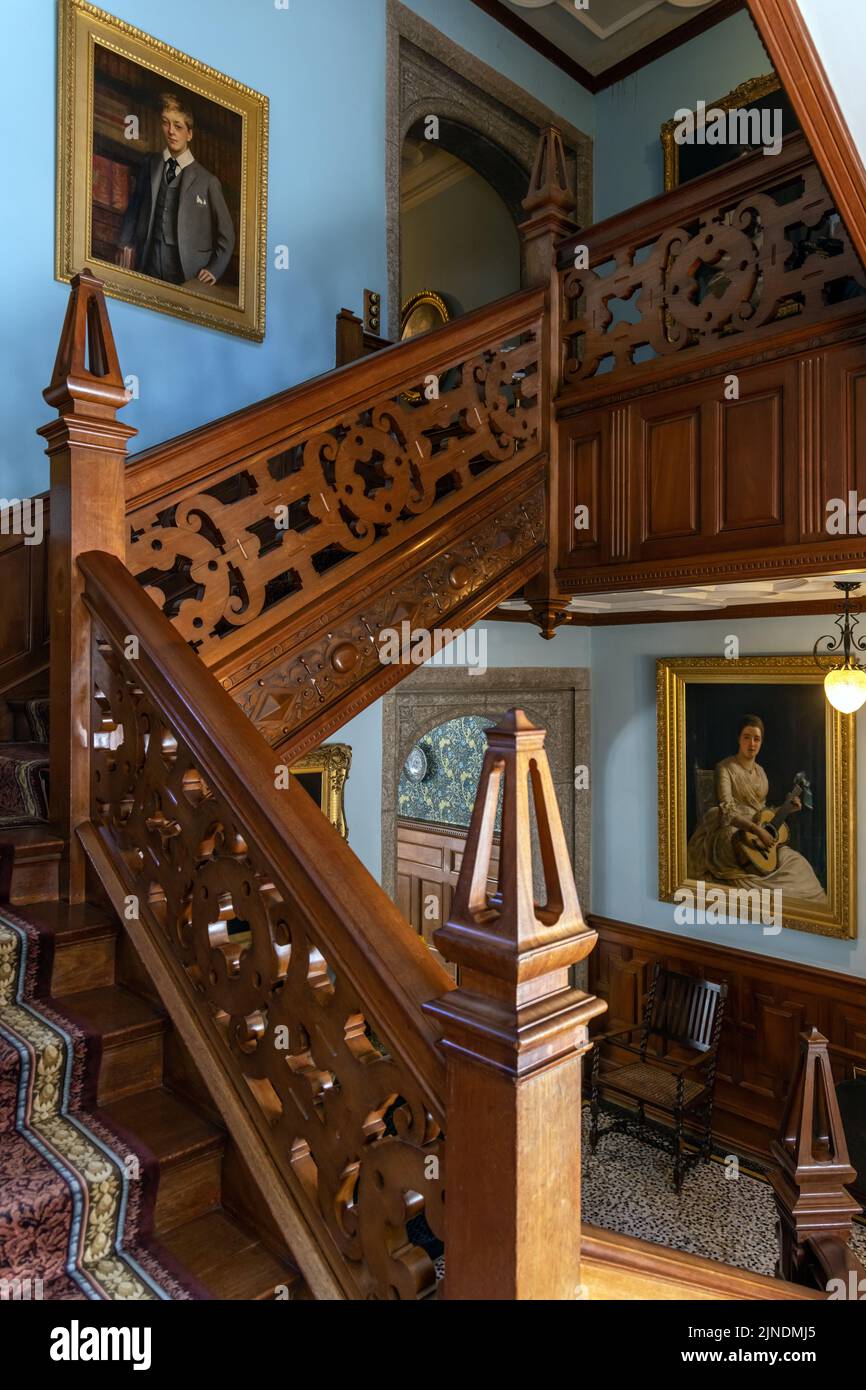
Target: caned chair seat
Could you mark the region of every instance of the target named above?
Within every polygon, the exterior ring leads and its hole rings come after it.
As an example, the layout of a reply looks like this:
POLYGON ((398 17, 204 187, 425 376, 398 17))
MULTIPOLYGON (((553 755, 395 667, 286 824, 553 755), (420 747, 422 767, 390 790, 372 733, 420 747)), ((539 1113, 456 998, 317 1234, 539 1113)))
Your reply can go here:
MULTIPOLYGON (((669 1109, 675 1104, 677 1095, 677 1077, 672 1073, 654 1067, 644 1062, 636 1062, 604 1072, 601 1077, 602 1084, 608 1087, 636 1097, 649 1103, 656 1102, 669 1109)), ((683 1103, 685 1107, 707 1087, 701 1083, 686 1077, 683 1084, 683 1103)))

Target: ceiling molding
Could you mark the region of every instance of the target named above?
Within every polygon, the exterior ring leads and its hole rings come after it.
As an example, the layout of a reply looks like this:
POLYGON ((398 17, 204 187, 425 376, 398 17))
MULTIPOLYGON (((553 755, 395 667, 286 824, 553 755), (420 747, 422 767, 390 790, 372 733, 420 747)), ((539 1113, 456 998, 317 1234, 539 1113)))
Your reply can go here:
POLYGON ((747 6, 747 0, 722 0, 710 10, 694 16, 630 56, 598 74, 594 74, 564 52, 526 21, 503 4, 501 0, 471 0, 471 2, 580 84, 593 95, 604 90, 710 29, 747 6))
POLYGON ((473 4, 494 19, 536 51, 592 93, 599 91, 598 80, 589 71, 561 50, 526 21, 509 9, 499 0, 472 0, 473 4))
MULTIPOLYGON (((839 613, 842 598, 833 586, 835 580, 843 578, 866 583, 866 573, 846 572, 796 578, 702 585, 664 589, 640 589, 610 593, 583 594, 572 598, 560 618, 570 625, 586 626, 654 622, 751 619, 760 617, 839 613)), ((515 598, 500 604, 495 613, 497 621, 532 621, 531 609, 524 599, 515 598)), ((857 613, 866 610, 866 598, 854 598, 851 605, 857 613)))

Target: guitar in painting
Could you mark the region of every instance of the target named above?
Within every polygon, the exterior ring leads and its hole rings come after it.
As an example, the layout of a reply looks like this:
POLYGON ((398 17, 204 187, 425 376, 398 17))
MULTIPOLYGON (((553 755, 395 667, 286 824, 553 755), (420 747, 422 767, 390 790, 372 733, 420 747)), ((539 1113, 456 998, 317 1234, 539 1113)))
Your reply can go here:
POLYGON ((797 772, 791 790, 782 805, 776 810, 765 808, 756 815, 754 823, 773 837, 772 845, 765 845, 755 832, 740 829, 734 838, 734 849, 738 861, 743 868, 760 875, 772 874, 778 868, 778 848, 789 841, 788 816, 802 806, 811 809, 813 804, 809 780, 804 772, 797 772))

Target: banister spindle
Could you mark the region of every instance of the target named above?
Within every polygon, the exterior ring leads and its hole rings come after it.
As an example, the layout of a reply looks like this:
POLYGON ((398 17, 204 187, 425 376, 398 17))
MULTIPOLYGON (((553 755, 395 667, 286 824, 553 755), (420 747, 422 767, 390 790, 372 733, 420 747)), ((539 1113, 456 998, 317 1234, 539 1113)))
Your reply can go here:
POLYGON ((459 988, 424 1007, 439 1019, 447 1062, 446 1297, 450 1300, 572 1299, 580 1296, 580 1192, 581 1056, 587 1049, 587 1022, 606 1007, 603 1002, 569 987, 569 968, 586 957, 598 939, 582 918, 544 744, 545 730, 534 727, 523 712, 515 709, 486 734, 488 744, 451 915, 433 937, 437 949, 460 968, 459 988), (531 803, 534 809, 546 895, 543 906, 534 902, 531 803), (500 871, 495 891, 488 892, 487 875, 501 785, 500 871))
POLYGON ((83 582, 77 567, 77 555, 93 549, 125 558, 125 502, 124 465, 127 440, 138 432, 115 418, 127 399, 104 298, 102 282, 85 269, 74 277, 51 381, 42 394, 58 415, 37 431, 47 442, 51 482, 49 558, 49 590, 51 602, 50 659, 50 813, 52 823, 66 841, 61 884, 63 896, 73 903, 84 899, 84 858, 75 834, 77 826, 88 819, 90 786, 87 732, 90 726, 90 624, 82 599, 83 582))
POLYGON ((831 1236, 847 1247, 855 1218, 862 1210, 846 1188, 858 1176, 851 1166, 832 1075, 827 1039, 813 1027, 810 1032, 801 1034, 801 1048, 796 1074, 789 1094, 778 1139, 771 1144, 771 1152, 779 1167, 770 1175, 777 1209, 780 1256, 777 1271, 779 1276, 792 1282, 808 1281, 806 1243, 810 1238, 831 1236))

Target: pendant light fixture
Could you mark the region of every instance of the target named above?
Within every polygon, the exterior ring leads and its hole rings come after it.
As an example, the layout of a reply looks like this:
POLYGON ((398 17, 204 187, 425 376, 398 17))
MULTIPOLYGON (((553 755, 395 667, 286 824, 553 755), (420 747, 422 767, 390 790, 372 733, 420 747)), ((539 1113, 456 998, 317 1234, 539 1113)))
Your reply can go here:
POLYGON ((813 649, 813 654, 817 664, 827 672, 824 681, 825 694, 830 704, 841 713, 850 714, 860 709, 866 701, 866 671, 859 665, 855 652, 866 652, 866 637, 857 638, 856 631, 860 619, 851 613, 850 594, 861 587, 860 582, 838 581, 833 586, 844 594, 843 611, 835 620, 839 635, 828 634, 818 638, 813 649), (843 660, 840 664, 837 656, 841 653, 843 660))

